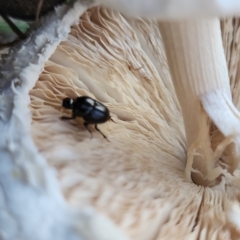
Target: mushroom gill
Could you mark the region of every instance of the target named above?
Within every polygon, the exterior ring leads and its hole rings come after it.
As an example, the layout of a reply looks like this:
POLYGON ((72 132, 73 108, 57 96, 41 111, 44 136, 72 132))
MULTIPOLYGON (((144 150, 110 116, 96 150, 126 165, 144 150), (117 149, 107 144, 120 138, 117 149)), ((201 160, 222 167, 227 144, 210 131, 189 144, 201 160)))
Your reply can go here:
MULTIPOLYGON (((201 186, 186 180, 185 169, 187 162, 187 150, 189 146, 185 134, 184 121, 171 78, 160 31, 163 33, 166 25, 160 24, 152 20, 132 20, 116 12, 97 7, 85 12, 78 26, 73 26, 67 40, 61 43, 45 65, 44 70, 30 93, 32 116, 31 134, 40 153, 57 172, 62 191, 68 203, 74 207, 94 206, 98 211, 108 216, 132 239, 144 240, 155 239, 240 239, 239 223, 235 218, 239 211, 239 170, 230 169, 236 149, 231 145, 225 148, 229 141, 224 138, 217 128, 209 119, 199 102, 195 113, 200 114, 197 119, 202 142, 211 156, 224 150, 220 173, 215 175, 221 178, 210 188, 201 186), (93 130, 93 139, 84 126, 81 118, 75 121, 63 122, 58 118, 71 113, 61 108, 62 98, 87 95, 105 104, 110 110, 113 120, 98 126, 107 136, 110 142, 105 141, 99 133, 93 130)), ((231 79, 232 86, 238 85, 237 73, 231 79)), ((229 44, 225 39, 225 50, 229 44)), ((233 94, 236 103, 238 96, 233 94)), ((234 71, 231 64, 230 71, 234 71)), ((232 87, 232 92, 237 88, 232 87)), ((225 26, 223 21, 222 30, 225 26)), ((214 170, 214 165, 210 170, 214 170)))

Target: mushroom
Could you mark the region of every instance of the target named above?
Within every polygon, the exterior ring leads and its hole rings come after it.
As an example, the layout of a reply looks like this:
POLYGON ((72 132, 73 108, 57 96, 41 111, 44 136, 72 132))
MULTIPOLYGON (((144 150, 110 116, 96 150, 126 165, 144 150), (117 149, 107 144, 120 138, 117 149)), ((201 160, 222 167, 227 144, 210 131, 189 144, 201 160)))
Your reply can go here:
MULTIPOLYGON (((51 16, 51 23, 45 26, 45 37, 35 30, 25 43, 30 51, 26 52, 23 45, 17 45, 4 60, 5 82, 2 82, 1 128, 5 129, 0 142, 0 155, 3 162, 0 176, 2 196, 1 205, 4 209, 0 223, 5 234, 13 239, 20 235, 29 240, 34 233, 37 239, 53 239, 53 234, 56 239, 142 239, 239 239, 239 179, 237 141, 237 135, 230 135, 235 118, 227 119, 216 119, 219 103, 210 100, 222 99, 226 100, 221 106, 227 105, 226 111, 232 110, 237 119, 237 111, 231 103, 231 93, 236 107, 238 107, 238 96, 237 64, 238 21, 224 20, 221 27, 218 19, 175 22, 158 22, 154 20, 132 19, 112 10, 96 7, 85 12, 77 25, 72 27, 66 41, 60 42, 65 39, 69 26, 78 19, 79 9, 83 12, 87 8, 76 2, 73 9, 58 8, 56 15, 51 16), (83 95, 90 96, 105 104, 109 108, 114 122, 103 123, 100 127, 111 142, 106 142, 98 132, 94 131, 92 139, 84 127, 82 119, 63 123, 59 118, 64 114, 70 114, 61 108, 61 100, 66 97, 75 97, 83 95), (230 72, 231 84, 231 92, 228 82, 228 68, 230 72), (12 92, 7 86, 12 78, 12 92), (222 46, 221 35, 222 33, 226 57, 222 46), (51 32, 53 26, 60 31, 51 32), (26 107, 28 103, 33 116, 26 107), (60 21, 64 9, 65 17, 60 21), (39 56, 33 55, 36 51, 40 52, 39 56), (229 39, 233 32, 236 37, 229 39), (216 115, 212 115, 212 110, 216 110, 216 115), (215 88, 222 90, 220 95, 215 88), (29 55, 23 59, 23 53, 29 55), (19 71, 19 64, 24 69, 19 71), (231 121, 228 126, 222 125, 231 121), (55 169, 57 177, 52 173, 55 169), (14 68, 13 73, 8 70, 14 68)), ((48 17, 40 21, 50 22, 48 17)))

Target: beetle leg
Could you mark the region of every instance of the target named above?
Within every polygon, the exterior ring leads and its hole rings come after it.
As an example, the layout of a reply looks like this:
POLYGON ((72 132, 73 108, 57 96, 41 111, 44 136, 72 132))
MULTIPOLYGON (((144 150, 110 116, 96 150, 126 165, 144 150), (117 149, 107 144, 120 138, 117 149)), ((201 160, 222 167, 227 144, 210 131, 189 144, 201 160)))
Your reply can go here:
POLYGON ((68 117, 62 116, 60 119, 64 121, 74 119, 77 117, 74 115, 71 116, 73 117, 68 117))
POLYGON ((86 122, 84 122, 84 125, 87 130, 88 130, 91 135, 91 139, 93 136, 92 132, 88 127, 88 123, 86 122))
POLYGON ((108 139, 101 131, 97 126, 97 124, 95 124, 95 129, 99 132, 100 132, 103 137, 109 142, 110 142, 108 139))
POLYGON ((111 118, 113 117, 109 116, 109 121, 111 121, 115 123, 117 123, 111 118))

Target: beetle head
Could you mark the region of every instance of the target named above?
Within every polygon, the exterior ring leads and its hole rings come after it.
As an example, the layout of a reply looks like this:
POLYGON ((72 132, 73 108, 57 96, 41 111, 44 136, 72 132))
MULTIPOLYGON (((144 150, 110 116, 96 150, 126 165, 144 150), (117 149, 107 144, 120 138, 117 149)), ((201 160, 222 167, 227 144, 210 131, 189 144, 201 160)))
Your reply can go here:
POLYGON ((70 98, 64 98, 62 102, 62 106, 67 109, 73 109, 73 104, 74 100, 70 98))

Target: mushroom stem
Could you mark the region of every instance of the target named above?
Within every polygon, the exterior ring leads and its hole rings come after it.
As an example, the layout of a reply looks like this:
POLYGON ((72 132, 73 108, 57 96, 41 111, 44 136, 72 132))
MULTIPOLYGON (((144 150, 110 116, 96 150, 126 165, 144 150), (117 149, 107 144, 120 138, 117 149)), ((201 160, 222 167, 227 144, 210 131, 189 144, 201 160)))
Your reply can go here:
MULTIPOLYGON (((159 24, 163 40, 165 45, 168 62, 177 96, 180 103, 183 115, 187 140, 188 149, 188 158, 186 168, 186 176, 189 181, 192 179, 195 183, 205 186, 216 183, 216 179, 224 172, 219 166, 211 145, 210 129, 211 119, 223 134, 226 138, 232 134, 230 130, 225 134, 224 129, 221 124, 222 120, 220 114, 217 115, 218 119, 215 119, 216 103, 214 102, 218 101, 219 94, 211 94, 211 101, 208 99, 204 101, 204 96, 208 96, 211 93, 217 91, 232 104, 232 100, 228 72, 221 36, 220 23, 218 19, 211 19, 207 20, 170 22, 164 22, 159 24)), ((227 146, 226 141, 222 145, 222 153, 227 146)), ((224 108, 220 103, 216 107, 224 108)), ((227 144, 231 142, 229 138, 227 144)))

